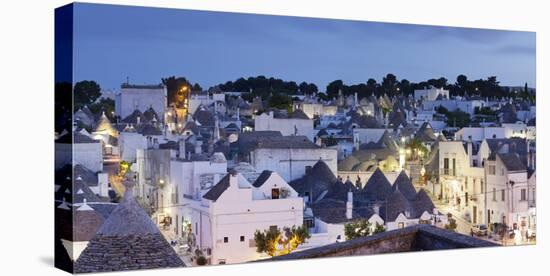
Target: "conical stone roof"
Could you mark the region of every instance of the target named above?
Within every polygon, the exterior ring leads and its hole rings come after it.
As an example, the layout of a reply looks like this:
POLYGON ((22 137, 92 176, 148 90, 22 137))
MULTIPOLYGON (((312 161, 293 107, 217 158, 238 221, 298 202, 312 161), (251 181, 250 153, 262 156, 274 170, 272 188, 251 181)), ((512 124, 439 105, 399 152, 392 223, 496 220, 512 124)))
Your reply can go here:
POLYGON ((75 263, 75 273, 98 272, 175 267, 181 267, 185 265, 143 209, 138 204, 132 193, 132 185, 126 185, 126 191, 122 201, 106 220, 75 263))
POLYGON ((410 201, 414 200, 416 196, 416 190, 413 185, 410 179, 405 172, 406 171, 401 171, 401 172, 394 182, 393 186, 392 187, 392 191, 398 190, 410 201))

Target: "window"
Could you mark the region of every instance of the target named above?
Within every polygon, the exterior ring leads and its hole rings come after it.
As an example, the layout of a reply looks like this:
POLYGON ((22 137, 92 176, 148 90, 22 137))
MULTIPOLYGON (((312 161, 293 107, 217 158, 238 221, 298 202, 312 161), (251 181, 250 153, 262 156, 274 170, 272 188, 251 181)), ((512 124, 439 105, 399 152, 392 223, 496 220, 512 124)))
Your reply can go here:
POLYGON ((399 222, 398 225, 398 229, 400 229, 404 228, 404 222, 399 222))
POLYGON ((524 201, 526 200, 526 194, 527 196, 526 189, 521 189, 521 200, 524 201))
POLYGON ((308 219, 304 219, 304 224, 307 228, 311 228, 315 227, 315 224, 314 219, 310 218, 306 218, 308 219))
POLYGON ((280 190, 277 188, 273 188, 271 192, 271 198, 274 199, 279 199, 280 190))
POLYGON ((505 189, 501 190, 501 201, 505 201, 505 190, 503 190, 505 189))
POLYGON ((452 167, 452 175, 455 176, 456 176, 456 160, 457 159, 453 158, 452 167))
POLYGON ((493 188, 493 201, 496 201, 496 188, 493 188))
POLYGON ((195 234, 198 235, 198 224, 196 221, 195 226, 195 234))
POLYGON ((449 160, 448 158, 444 158, 444 166, 443 164, 444 170, 444 174, 449 174, 449 160))
POLYGON ((224 243, 228 243, 228 237, 224 237, 224 243))
POLYGON ((484 184, 483 180, 481 180, 480 185, 480 192, 483 193, 484 193, 484 184))
POLYGON ((467 191, 468 187, 468 177, 466 177, 465 180, 465 188, 467 191))
POLYGON ((206 250, 206 254, 209 256, 212 254, 211 251, 212 253, 211 248, 207 248, 206 250))
POLYGON ((240 236, 240 242, 244 242, 245 241, 245 237, 244 236, 240 236))
POLYGON ((277 230, 277 225, 272 225, 269 227, 269 231, 272 232, 276 232, 277 230))
POLYGON ((490 175, 494 175, 496 174, 496 170, 495 165, 489 165, 488 168, 488 174, 490 175))
POLYGON ((501 168, 501 176, 505 175, 504 174, 504 168, 501 168))

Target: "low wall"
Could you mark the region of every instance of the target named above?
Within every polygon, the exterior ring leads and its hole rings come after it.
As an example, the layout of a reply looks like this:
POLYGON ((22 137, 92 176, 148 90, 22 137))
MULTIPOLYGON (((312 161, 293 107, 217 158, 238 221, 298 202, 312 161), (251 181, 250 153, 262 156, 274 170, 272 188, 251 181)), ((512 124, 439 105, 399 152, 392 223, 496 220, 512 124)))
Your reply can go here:
POLYGON ((378 234, 371 236, 358 238, 348 241, 323 246, 268 259, 269 260, 291 260, 323 257, 346 256, 352 256, 376 254, 431 250, 435 250, 461 248, 469 248, 498 246, 498 245, 484 240, 423 224, 407 227, 378 234))

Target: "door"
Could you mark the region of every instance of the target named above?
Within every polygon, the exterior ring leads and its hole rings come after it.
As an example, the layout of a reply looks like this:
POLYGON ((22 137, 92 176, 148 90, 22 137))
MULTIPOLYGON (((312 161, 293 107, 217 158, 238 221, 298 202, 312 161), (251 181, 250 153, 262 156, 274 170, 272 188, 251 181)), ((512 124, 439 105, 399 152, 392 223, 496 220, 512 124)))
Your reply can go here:
POLYGON ((472 209, 473 216, 472 214, 472 216, 473 224, 477 224, 477 206, 473 206, 472 209))
POLYGON ((487 210, 487 226, 489 226, 491 222, 490 210, 487 210))

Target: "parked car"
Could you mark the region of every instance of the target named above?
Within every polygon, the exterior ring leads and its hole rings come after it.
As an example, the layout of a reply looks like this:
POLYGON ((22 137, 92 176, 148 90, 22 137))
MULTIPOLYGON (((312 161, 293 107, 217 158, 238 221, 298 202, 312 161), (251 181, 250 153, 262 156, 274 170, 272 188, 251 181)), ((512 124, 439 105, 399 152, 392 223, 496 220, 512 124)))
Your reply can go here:
POLYGON ((484 224, 481 224, 477 225, 473 225, 471 229, 471 230, 475 235, 480 236, 486 236, 488 233, 488 227, 484 224))

